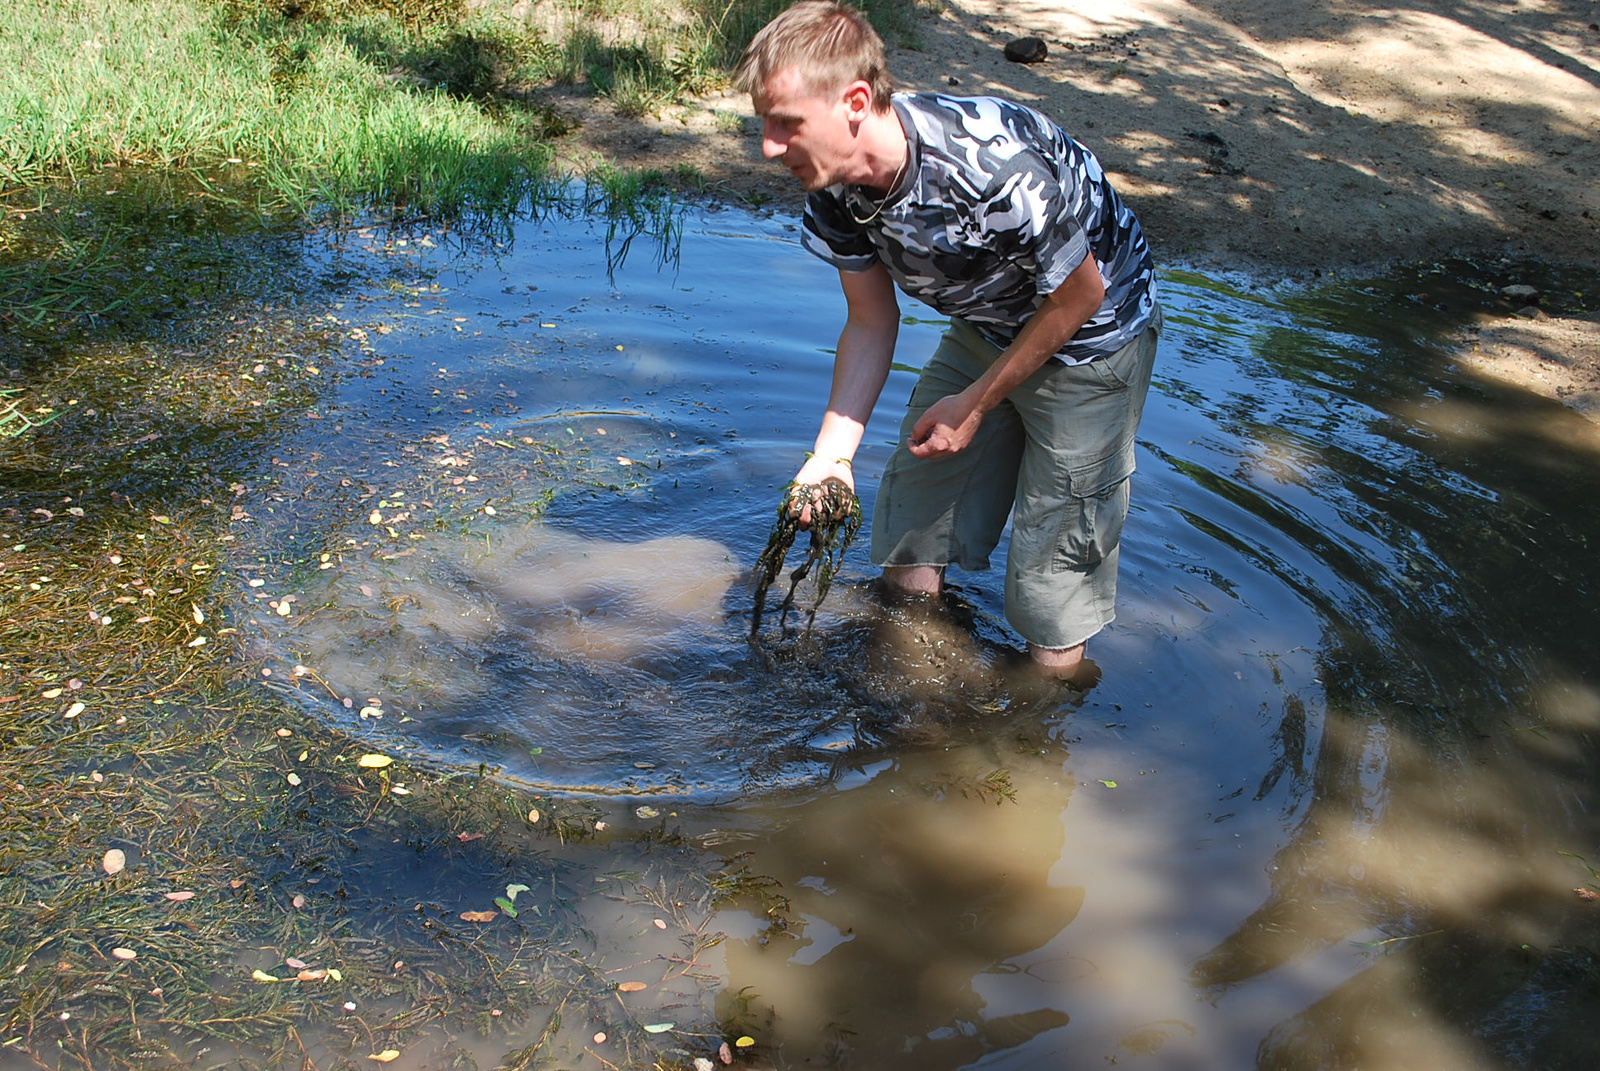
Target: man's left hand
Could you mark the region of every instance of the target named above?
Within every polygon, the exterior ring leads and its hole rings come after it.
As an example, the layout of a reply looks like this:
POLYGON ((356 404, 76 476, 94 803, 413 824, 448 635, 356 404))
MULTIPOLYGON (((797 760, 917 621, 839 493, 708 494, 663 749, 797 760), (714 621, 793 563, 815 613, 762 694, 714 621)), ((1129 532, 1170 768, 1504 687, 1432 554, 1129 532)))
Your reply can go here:
POLYGON ((914 426, 908 447, 911 454, 920 459, 936 458, 955 454, 965 448, 972 442, 982 421, 983 413, 962 392, 939 399, 924 412, 914 426))

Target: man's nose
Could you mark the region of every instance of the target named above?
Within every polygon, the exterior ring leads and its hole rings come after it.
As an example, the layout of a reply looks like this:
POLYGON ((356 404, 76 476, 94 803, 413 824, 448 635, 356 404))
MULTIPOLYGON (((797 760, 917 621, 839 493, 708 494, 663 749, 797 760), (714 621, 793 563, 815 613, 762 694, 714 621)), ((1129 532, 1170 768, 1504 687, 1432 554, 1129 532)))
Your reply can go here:
POLYGON ((774 159, 784 154, 787 148, 787 139, 782 136, 782 129, 770 120, 763 123, 763 135, 762 148, 763 156, 767 159, 774 159))

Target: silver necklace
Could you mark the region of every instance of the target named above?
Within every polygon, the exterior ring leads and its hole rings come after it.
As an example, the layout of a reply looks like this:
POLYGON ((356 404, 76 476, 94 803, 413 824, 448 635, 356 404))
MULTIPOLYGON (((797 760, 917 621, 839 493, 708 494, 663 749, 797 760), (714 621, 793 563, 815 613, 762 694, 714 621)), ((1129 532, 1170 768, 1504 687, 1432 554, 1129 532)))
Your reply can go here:
POLYGON ((884 196, 877 204, 876 208, 867 216, 863 218, 856 215, 853 209, 847 205, 847 210, 855 222, 859 225, 865 225, 876 219, 882 212, 888 201, 893 195, 909 164, 910 154, 909 145, 902 163, 888 187, 884 196))

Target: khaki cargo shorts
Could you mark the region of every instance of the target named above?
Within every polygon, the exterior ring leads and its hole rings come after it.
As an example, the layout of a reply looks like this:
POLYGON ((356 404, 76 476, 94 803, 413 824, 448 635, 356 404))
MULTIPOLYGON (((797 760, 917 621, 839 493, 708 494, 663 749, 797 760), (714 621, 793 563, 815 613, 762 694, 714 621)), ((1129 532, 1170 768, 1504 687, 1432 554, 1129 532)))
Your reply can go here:
POLYGON ((937 399, 961 391, 978 378, 1003 351, 966 322, 954 319, 913 389, 897 447, 886 468, 873 516, 870 556, 875 566, 955 565, 966 571, 985 570, 1009 515, 1014 518, 1006 568, 1005 607, 1009 624, 1026 640, 1041 647, 1062 648, 1080 644, 1113 620, 1120 538, 1129 503, 1129 478, 1135 469, 1134 440, 1146 398, 1161 325, 1160 310, 1142 335, 1113 354, 1079 366, 1050 360, 985 417, 973 443, 956 455, 924 461, 911 456, 905 445, 918 418, 937 399))

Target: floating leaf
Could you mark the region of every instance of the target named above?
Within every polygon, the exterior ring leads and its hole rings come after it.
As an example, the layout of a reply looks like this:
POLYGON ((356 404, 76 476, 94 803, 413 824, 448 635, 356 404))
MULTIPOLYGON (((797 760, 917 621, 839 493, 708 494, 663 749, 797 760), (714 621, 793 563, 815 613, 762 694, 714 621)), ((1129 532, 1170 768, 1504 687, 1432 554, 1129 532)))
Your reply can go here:
POLYGON ((530 824, 538 824, 541 818, 541 813, 537 808, 533 808, 528 812, 527 819, 530 824))
POLYGON ((256 968, 252 974, 252 979, 258 982, 267 983, 275 983, 280 981, 280 978, 256 968))
POLYGON ((734 1044, 737 1048, 748 1048, 754 1046, 756 1043, 754 1038, 747 1035, 737 1038, 734 1044))
POLYGON ((125 961, 130 961, 137 958, 137 952, 132 949, 124 947, 117 947, 112 949, 110 954, 117 959, 125 961))
POLYGON ((620 992, 636 992, 644 990, 648 988, 646 983, 635 981, 629 981, 618 984, 617 989, 620 992))
POLYGON ((327 972, 329 978, 334 981, 342 981, 343 979, 342 972, 336 968, 329 968, 327 972))
POLYGON ((295 957, 290 957, 285 959, 285 964, 290 967, 299 970, 307 968, 309 964, 295 957))
POLYGON ((1103 786, 1114 789, 1114 788, 1118 787, 1118 783, 1113 780, 1098 779, 1103 786))
POLYGON ((103 856, 101 865, 106 874, 115 875, 123 871, 126 866, 126 856, 124 850, 112 848, 106 851, 103 856))
POLYGON ((182 902, 194 898, 195 892, 184 890, 182 891, 174 891, 163 894, 166 900, 177 902, 182 902))
POLYGON ((604 1044, 607 1039, 607 1035, 603 1032, 598 1032, 593 1035, 593 1042, 596 1044, 604 1044))
POLYGON ((669 1022, 667 1023, 647 1024, 642 1027, 647 1033, 662 1033, 672 1029, 676 1024, 669 1022))
POLYGON ((41 697, 47 699, 53 699, 63 695, 64 689, 60 687, 55 687, 45 690, 41 693, 41 697))
POLYGON ((514 918, 518 917, 518 912, 511 901, 505 897, 495 897, 494 902, 500 909, 504 913, 508 916, 514 918))
POLYGON ((485 923, 490 922, 498 917, 498 912, 489 910, 477 911, 469 911, 461 912, 459 917, 464 921, 476 923, 485 923))
POLYGON ((297 773, 291 772, 286 777, 287 782, 292 786, 299 786, 303 783, 301 778, 297 773))
POLYGON ((400 1051, 393 1049, 386 1049, 379 1053, 369 1055, 368 1059, 383 1063, 391 1062, 399 1057, 400 1051))
POLYGON ((63 715, 63 719, 71 719, 76 717, 86 709, 86 704, 80 701, 71 704, 66 710, 63 715))
POLYGON ((203 624, 205 620, 205 616, 202 610, 195 603, 191 603, 193 621, 197 624, 203 624))
POLYGON ((529 754, 536 757, 542 754, 544 748, 535 746, 536 747, 529 747, 528 750, 529 754))
POLYGON ((358 766, 370 769, 381 769, 390 766, 394 761, 392 757, 383 754, 369 753, 361 756, 358 760, 358 766))
POLYGON ((637 808, 635 812, 638 817, 645 819, 652 819, 658 817, 660 812, 656 809, 648 805, 644 805, 637 808))
POLYGON ((667 929, 667 923, 661 919, 657 918, 653 920, 653 925, 657 928, 663 930, 667 929))
POLYGON ((506 888, 505 895, 514 902, 517 897, 520 893, 530 891, 530 887, 522 884, 509 884, 506 888))
POLYGON ((325 969, 304 969, 299 971, 296 977, 298 981, 315 981, 324 979, 329 976, 329 972, 325 969))

